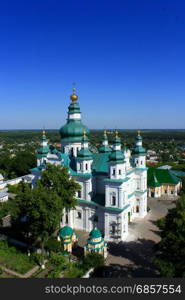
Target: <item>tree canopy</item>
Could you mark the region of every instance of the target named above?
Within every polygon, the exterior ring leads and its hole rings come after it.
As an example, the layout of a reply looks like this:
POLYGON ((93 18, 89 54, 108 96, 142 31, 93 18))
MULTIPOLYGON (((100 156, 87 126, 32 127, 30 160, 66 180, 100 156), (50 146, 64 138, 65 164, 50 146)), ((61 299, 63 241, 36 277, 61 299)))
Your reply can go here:
POLYGON ((185 194, 177 201, 176 207, 169 210, 168 214, 165 217, 158 221, 158 225, 161 231, 160 236, 161 234, 161 240, 156 246, 156 253, 155 262, 159 268, 162 277, 185 277, 185 194))
POLYGON ((52 233, 59 229, 61 217, 63 213, 64 208, 68 209, 75 208, 76 203, 75 193, 81 188, 69 175, 67 169, 60 166, 56 166, 48 164, 43 172, 41 178, 36 183, 35 187, 33 188, 29 185, 23 182, 18 185, 15 198, 11 200, 11 214, 14 220, 22 220, 22 230, 24 234, 30 236, 35 241, 39 239, 42 245, 52 233))

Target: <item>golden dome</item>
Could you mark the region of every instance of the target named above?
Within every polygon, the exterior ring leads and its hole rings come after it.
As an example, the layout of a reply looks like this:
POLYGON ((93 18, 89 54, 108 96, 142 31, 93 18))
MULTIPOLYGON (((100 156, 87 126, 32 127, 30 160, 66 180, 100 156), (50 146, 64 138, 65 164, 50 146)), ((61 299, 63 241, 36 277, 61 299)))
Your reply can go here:
POLYGON ((76 90, 77 89, 73 88, 73 93, 70 97, 70 98, 72 101, 72 103, 76 103, 77 99, 78 101, 78 96, 76 94, 76 90))

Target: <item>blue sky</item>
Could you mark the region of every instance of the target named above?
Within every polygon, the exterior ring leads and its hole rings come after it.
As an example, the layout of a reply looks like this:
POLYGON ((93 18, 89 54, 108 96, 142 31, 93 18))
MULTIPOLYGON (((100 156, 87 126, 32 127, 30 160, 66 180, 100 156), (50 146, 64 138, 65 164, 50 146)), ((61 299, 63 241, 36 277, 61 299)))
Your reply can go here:
POLYGON ((91 128, 185 128, 185 2, 177 0, 92 0, 43 0, 11 1, 0 1, 0 100, 1 106, 0 129, 14 129, 54 128, 58 128, 65 123, 68 104, 73 82, 75 81, 84 123, 91 128))

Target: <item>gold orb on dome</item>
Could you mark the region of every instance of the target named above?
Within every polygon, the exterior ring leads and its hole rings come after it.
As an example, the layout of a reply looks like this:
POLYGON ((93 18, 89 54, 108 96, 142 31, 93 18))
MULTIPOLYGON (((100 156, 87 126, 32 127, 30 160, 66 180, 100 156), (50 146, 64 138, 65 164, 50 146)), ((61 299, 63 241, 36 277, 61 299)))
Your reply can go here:
POLYGON ((76 90, 77 89, 73 88, 73 93, 70 97, 71 101, 73 102, 71 103, 75 103, 78 99, 78 96, 76 94, 76 90))

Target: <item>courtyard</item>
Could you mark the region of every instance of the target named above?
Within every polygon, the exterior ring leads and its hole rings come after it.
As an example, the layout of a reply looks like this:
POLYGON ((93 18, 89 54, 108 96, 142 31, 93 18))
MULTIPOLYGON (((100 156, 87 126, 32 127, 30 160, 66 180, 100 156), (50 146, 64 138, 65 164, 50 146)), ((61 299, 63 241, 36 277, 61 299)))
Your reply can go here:
MULTIPOLYGON (((158 272, 155 266, 152 262, 154 255, 154 245, 160 241, 159 230, 156 224, 157 220, 165 216, 170 208, 174 207, 176 200, 166 200, 154 198, 148 198, 148 206, 150 209, 146 217, 142 219, 136 219, 131 223, 129 225, 129 233, 128 237, 125 242, 113 243, 108 243, 108 256, 106 260, 106 265, 103 269, 102 274, 95 274, 96 276, 111 277, 125 277, 129 278, 136 277, 158 277, 158 272)), ((79 238, 79 246, 83 247, 88 237, 88 233, 81 231, 77 231, 79 238)))

